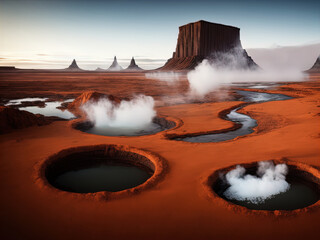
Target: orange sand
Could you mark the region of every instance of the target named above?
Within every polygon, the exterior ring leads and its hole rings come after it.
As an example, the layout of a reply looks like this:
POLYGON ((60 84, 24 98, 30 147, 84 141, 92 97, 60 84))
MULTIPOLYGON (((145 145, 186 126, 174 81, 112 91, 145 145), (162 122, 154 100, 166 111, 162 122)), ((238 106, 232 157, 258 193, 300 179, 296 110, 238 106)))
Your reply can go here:
MULTIPOLYGON (((218 117, 220 111, 239 104, 239 102, 229 102, 181 105, 161 107, 157 109, 158 113, 168 116, 181 125, 177 128, 149 136, 131 137, 109 137, 87 134, 71 128, 71 124, 66 121, 57 121, 45 126, 22 129, 0 136, 0 189, 1 239, 235 239, 319 239, 320 208, 288 216, 250 214, 250 211, 236 211, 214 200, 202 183, 214 170, 236 164, 247 163, 264 160, 287 158, 293 161, 304 163, 320 168, 320 75, 313 75, 308 82, 291 84, 271 92, 276 92, 299 97, 291 100, 256 104, 245 107, 241 112, 246 112, 258 120, 258 126, 253 134, 233 140, 219 143, 191 143, 168 140, 166 135, 202 132, 230 128, 233 124, 218 117), (49 156, 67 148, 101 144, 112 144, 128 146, 154 153, 165 159, 169 167, 165 177, 151 188, 119 198, 107 200, 54 190, 45 185, 39 174, 39 167, 49 156)), ((0 90, 1 97, 30 96, 45 96, 42 82, 46 82, 49 95, 59 94, 64 97, 68 94, 75 95, 92 85, 89 89, 122 96, 139 89, 149 95, 159 95, 161 91, 173 94, 174 90, 161 83, 152 86, 153 81, 145 81, 142 75, 136 74, 132 80, 124 73, 117 75, 113 74, 114 84, 105 84, 103 74, 98 74, 82 83, 75 80, 80 74, 72 74, 63 82, 61 76, 55 83, 54 76, 47 75, 33 76, 33 81, 39 79, 39 89, 29 82, 32 76, 14 75, 2 75, 1 86, 8 86, 0 90), (120 79, 126 79, 123 83, 115 84, 120 79)), ((180 91, 187 88, 182 83, 180 91)), ((84 81, 84 76, 79 77, 84 81)))

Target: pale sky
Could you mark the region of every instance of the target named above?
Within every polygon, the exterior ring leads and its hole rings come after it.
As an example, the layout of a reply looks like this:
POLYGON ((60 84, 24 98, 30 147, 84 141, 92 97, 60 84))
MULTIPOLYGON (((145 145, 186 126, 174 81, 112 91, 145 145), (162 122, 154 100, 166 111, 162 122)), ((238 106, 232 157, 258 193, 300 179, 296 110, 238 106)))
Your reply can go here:
MULTIPOLYGON (((232 0, 218 1, 210 0, 188 1, 173 1, 165 0, 161 1, 143 0, 132 1, 126 0, 110 1, 88 0, 71 0, 67 1, 57 0, 0 0, 0 65, 12 65, 25 68, 58 68, 67 67, 74 57, 84 69, 106 68, 112 63, 113 56, 117 56, 120 64, 125 68, 133 55, 138 65, 146 69, 151 69, 163 65, 167 59, 171 57, 176 45, 179 26, 195 21, 202 20, 240 27, 241 40, 243 47, 248 49, 259 48, 267 49, 279 46, 294 46, 315 45, 320 43, 320 1, 309 1, 279 0, 276 4, 269 1, 253 1, 249 0, 239 1, 232 0)), ((316 45, 315 51, 319 50, 316 45)))

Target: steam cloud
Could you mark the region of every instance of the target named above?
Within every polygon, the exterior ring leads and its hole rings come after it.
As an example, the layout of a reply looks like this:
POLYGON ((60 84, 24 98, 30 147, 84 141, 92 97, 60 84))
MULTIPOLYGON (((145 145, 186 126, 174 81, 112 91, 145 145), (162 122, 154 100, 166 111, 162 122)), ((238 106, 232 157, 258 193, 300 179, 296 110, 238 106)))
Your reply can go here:
POLYGON ((278 69, 279 71, 285 69, 296 69, 302 71, 310 69, 313 65, 319 55, 320 51, 320 43, 313 43, 315 44, 310 44, 294 46, 277 46, 270 48, 265 48, 247 49, 248 54, 253 57, 257 64, 264 69, 278 69))
POLYGON ((241 201, 249 201, 256 204, 260 202, 264 202, 266 199, 270 198, 275 195, 280 193, 285 192, 290 188, 290 184, 285 180, 288 169, 287 165, 283 164, 279 164, 274 166, 273 162, 267 161, 258 162, 257 177, 249 174, 245 175, 246 171, 244 167, 238 165, 235 169, 227 173, 225 177, 227 182, 231 186, 224 192, 224 196, 229 199, 233 199, 241 201))
POLYGON ((304 77, 303 73, 293 69, 277 70, 276 69, 270 70, 265 70, 258 68, 249 68, 247 64, 247 59, 242 49, 236 48, 228 53, 222 53, 214 56, 215 61, 211 62, 205 60, 197 66, 194 70, 189 72, 187 76, 189 82, 191 94, 192 94, 198 97, 203 97, 207 94, 215 90, 217 90, 224 85, 233 83, 252 82, 252 83, 259 82, 290 82, 301 81, 304 77))
POLYGON ((94 123, 96 127, 126 128, 133 128, 138 129, 143 127, 152 123, 152 119, 157 115, 154 109, 154 102, 153 98, 149 96, 139 95, 134 98, 130 101, 121 101, 120 104, 115 104, 111 101, 105 98, 103 98, 96 102, 89 102, 83 105, 82 108, 86 113, 90 121, 94 123))
POLYGON ((169 71, 171 72, 158 72, 146 73, 145 76, 146 78, 151 79, 163 81, 167 83, 168 84, 172 84, 179 80, 181 80, 180 79, 182 75, 181 73, 176 73, 178 72, 169 71))

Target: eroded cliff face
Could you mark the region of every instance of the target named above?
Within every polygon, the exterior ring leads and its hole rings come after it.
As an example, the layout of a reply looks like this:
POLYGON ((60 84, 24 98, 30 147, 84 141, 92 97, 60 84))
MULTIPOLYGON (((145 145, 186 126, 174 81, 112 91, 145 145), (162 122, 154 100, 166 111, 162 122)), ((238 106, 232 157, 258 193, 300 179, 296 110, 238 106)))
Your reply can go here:
POLYGON ((231 51, 235 48, 243 50, 243 55, 248 58, 248 66, 256 65, 250 57, 246 54, 245 50, 242 49, 240 39, 240 29, 236 27, 213 23, 207 22, 202 20, 197 22, 192 23, 179 27, 179 33, 177 43, 176 50, 173 54, 173 57, 167 61, 167 63, 159 70, 177 70, 192 69, 205 58, 214 60, 216 53, 222 53, 231 51))
POLYGON ((190 57, 176 58, 172 58, 168 60, 166 64, 162 67, 159 69, 163 71, 176 70, 184 70, 193 69, 200 63, 201 63, 204 58, 205 57, 197 56, 192 56, 190 57))
POLYGON ((206 57, 210 56, 213 52, 227 51, 237 46, 241 45, 240 41, 239 34, 240 29, 235 27, 212 23, 203 21, 192 23, 179 27, 179 32, 177 46, 173 58, 180 58, 196 56, 206 57))

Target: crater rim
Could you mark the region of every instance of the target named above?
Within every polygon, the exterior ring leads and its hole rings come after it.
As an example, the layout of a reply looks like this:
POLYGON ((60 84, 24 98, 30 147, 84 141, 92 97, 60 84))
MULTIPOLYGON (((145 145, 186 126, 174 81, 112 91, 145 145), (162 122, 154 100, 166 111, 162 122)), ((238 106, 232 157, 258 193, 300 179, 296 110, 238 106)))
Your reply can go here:
POLYGON ((117 199, 140 193, 154 186, 163 179, 168 170, 168 165, 166 160, 157 154, 141 149, 124 145, 108 144, 102 144, 98 145, 94 145, 80 146, 63 149, 58 152, 53 154, 35 166, 36 170, 35 179, 36 184, 41 188, 56 193, 54 194, 69 196, 76 198, 85 198, 101 200, 117 199), (48 169, 73 154, 82 153, 94 153, 98 156, 110 156, 116 158, 124 159, 123 163, 128 163, 134 166, 138 166, 139 164, 152 170, 153 174, 144 182, 134 187, 115 192, 107 191, 100 191, 89 193, 81 193, 66 191, 60 189, 51 184, 47 177, 48 169), (132 158, 133 156, 133 160, 128 160, 128 156, 132 158))
POLYGON ((244 206, 233 203, 221 197, 214 189, 214 185, 220 180, 220 176, 225 174, 236 167, 238 165, 240 165, 246 169, 256 168, 258 161, 243 163, 234 164, 223 168, 212 169, 209 174, 203 177, 202 184, 206 193, 207 198, 212 201, 216 202, 220 205, 226 208, 235 212, 252 215, 283 216, 287 216, 300 214, 303 212, 310 212, 320 208, 320 172, 317 168, 307 164, 299 162, 292 161, 286 158, 277 159, 261 160, 262 161, 271 161, 275 164, 287 164, 289 171, 292 170, 299 172, 299 178, 304 178, 302 179, 318 186, 317 187, 316 191, 319 196, 317 201, 312 204, 305 207, 291 210, 263 210, 251 209, 244 206))

